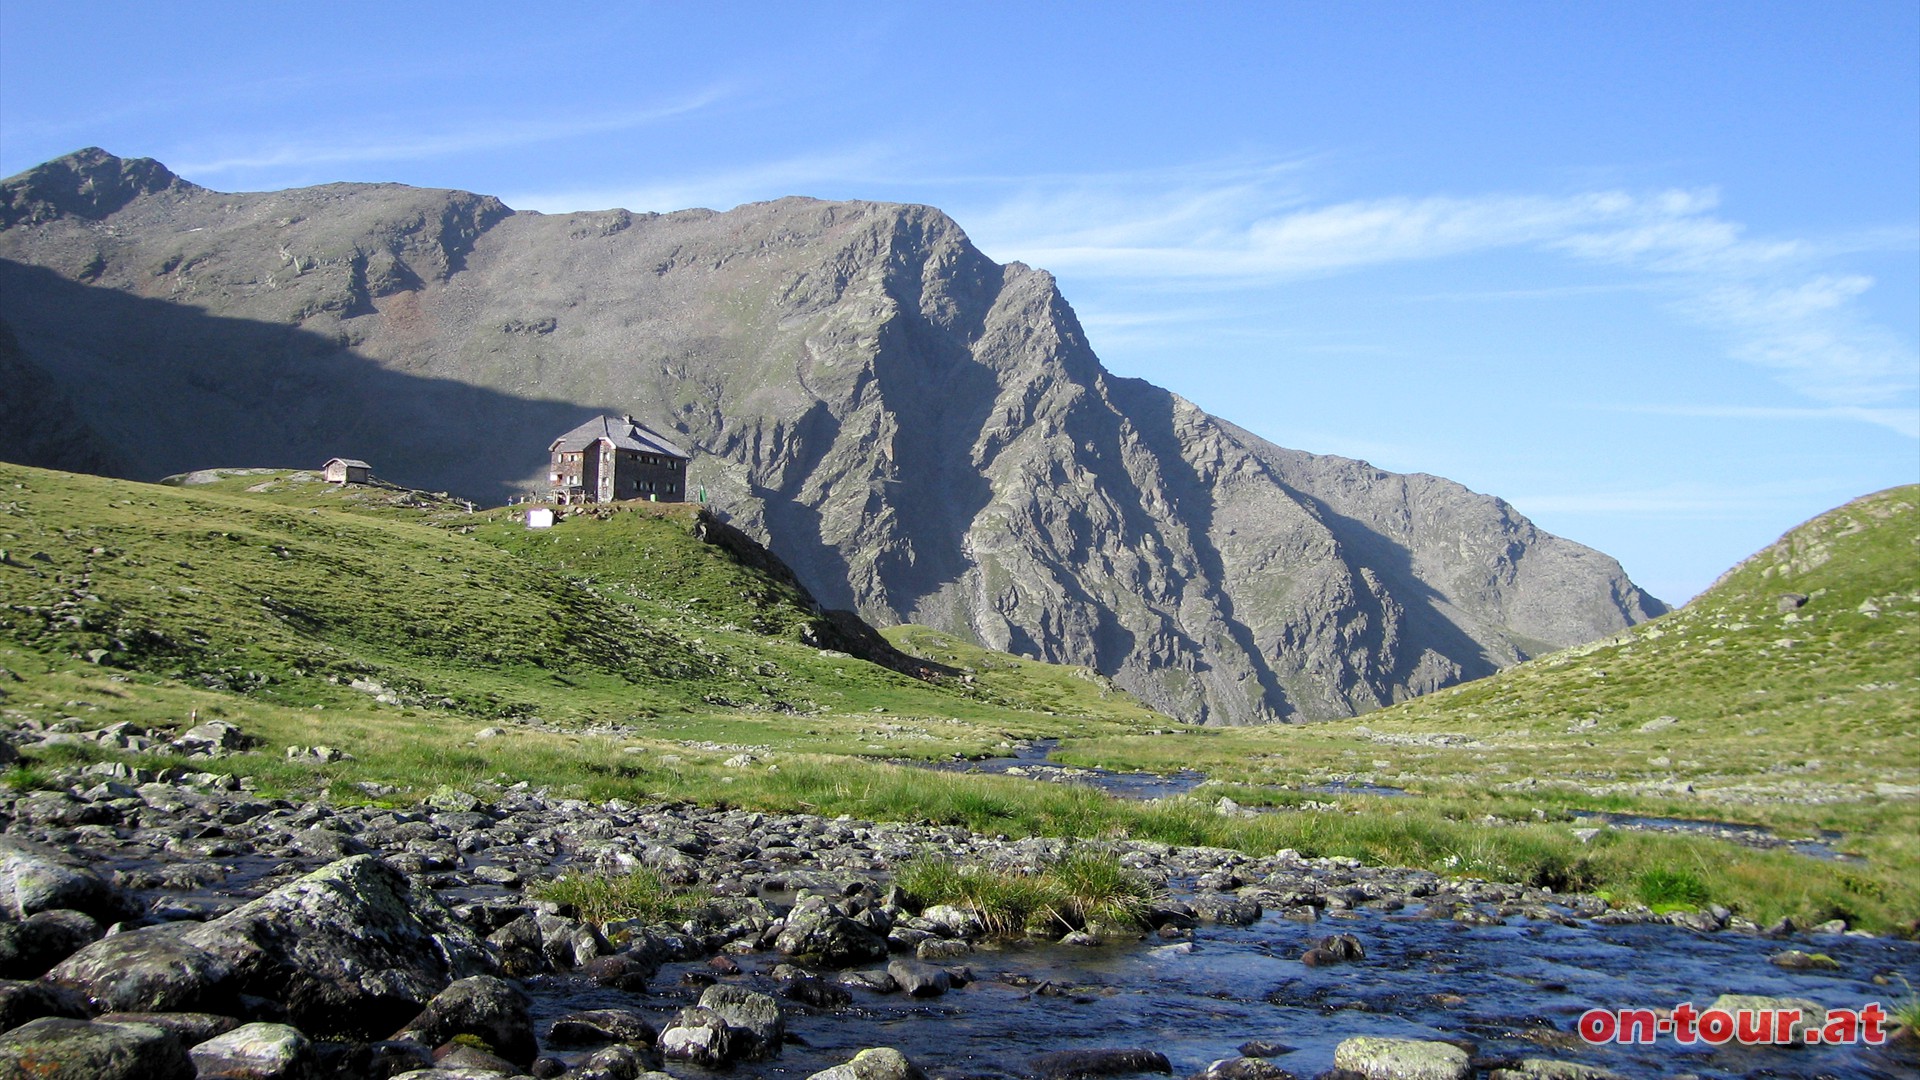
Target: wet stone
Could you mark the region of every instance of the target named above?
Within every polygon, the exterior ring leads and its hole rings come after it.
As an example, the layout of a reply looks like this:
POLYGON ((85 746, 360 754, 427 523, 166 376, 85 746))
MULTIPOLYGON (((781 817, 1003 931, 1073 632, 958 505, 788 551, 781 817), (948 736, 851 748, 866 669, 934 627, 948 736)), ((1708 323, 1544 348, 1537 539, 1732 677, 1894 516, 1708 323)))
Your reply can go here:
POLYGON ((254 1080, 317 1080, 315 1050, 310 1041, 298 1030, 284 1024, 250 1023, 191 1047, 189 1054, 200 1076, 242 1076, 254 1080))
POLYGON ((1043 1080, 1083 1080, 1087 1078, 1117 1076, 1146 1072, 1171 1074, 1173 1068, 1165 1055, 1155 1051, 1137 1048, 1102 1048, 1058 1051, 1039 1055, 1030 1061, 1030 1071, 1043 1080))
POLYGON ((951 988, 951 977, 944 969, 916 961, 897 959, 888 963, 886 973, 898 989, 913 997, 936 997, 944 994, 951 988))
POLYGON ((0 979, 0 1031, 8 1030, 32 1020, 47 1017, 87 1019, 95 1012, 85 995, 71 989, 39 982, 0 979))
POLYGON ((521 1066, 531 1063, 537 1051, 527 997, 518 989, 497 977, 482 975, 456 980, 432 998, 420 1014, 394 1035, 394 1039, 411 1040, 434 1047, 462 1035, 474 1036, 487 1044, 502 1058, 521 1066))
POLYGON ((1259 1057, 1237 1057, 1211 1062, 1206 1069, 1191 1076, 1187 1080, 1297 1080, 1294 1074, 1259 1057))
POLYGON ((699 1006, 722 1018, 732 1030, 735 1056, 742 1060, 759 1060, 779 1055, 785 1032, 784 1018, 777 1000, 766 994, 735 985, 716 985, 708 988, 700 995, 699 1006))
POLYGON ((66 1018, 48 1017, 34 1020, 0 1034, 0 1076, 32 1077, 36 1080, 194 1080, 197 1071, 185 1048, 174 1034, 152 1025, 93 1022, 66 1018))
POLYGON ((1465 1080, 1469 1073, 1470 1057, 1467 1052, 1451 1044, 1436 1041, 1378 1037, 1356 1037, 1343 1040, 1336 1049, 1334 1062, 1336 1067, 1348 1070, 1368 1080, 1465 1080))
POLYGON ((846 1063, 813 1074, 806 1080, 925 1080, 925 1074, 903 1054, 892 1048, 881 1047, 862 1050, 846 1063))
POLYGON ((565 1049, 588 1047, 619 1043, 650 1047, 656 1045, 657 1033, 653 1025, 637 1013, 614 1008, 571 1013, 554 1021, 548 1029, 545 1041, 549 1046, 565 1049))

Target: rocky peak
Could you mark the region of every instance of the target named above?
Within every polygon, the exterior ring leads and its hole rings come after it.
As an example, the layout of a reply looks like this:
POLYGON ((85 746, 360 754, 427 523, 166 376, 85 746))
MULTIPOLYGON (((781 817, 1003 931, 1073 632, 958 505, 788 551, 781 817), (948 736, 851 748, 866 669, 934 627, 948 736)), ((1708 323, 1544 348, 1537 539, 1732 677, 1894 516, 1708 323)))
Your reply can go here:
POLYGON ((150 158, 122 159, 99 148, 88 147, 43 164, 0 183, 0 227, 47 221, 66 214, 93 220, 105 218, 139 196, 171 191, 196 192, 205 190, 181 179, 160 163, 150 158))

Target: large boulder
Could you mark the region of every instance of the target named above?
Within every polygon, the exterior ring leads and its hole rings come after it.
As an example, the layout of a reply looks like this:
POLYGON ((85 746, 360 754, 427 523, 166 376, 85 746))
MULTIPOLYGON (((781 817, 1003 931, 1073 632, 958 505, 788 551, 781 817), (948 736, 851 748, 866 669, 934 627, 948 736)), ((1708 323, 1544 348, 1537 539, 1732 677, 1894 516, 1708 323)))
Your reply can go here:
POLYGON ((484 1041, 499 1057, 525 1069, 538 1053, 527 997, 514 986, 494 976, 478 975, 456 980, 434 997, 414 1020, 392 1037, 397 1040, 413 1040, 434 1048, 459 1035, 469 1035, 484 1041))
POLYGON ((247 1080, 321 1080, 321 1070, 312 1042, 296 1028, 276 1023, 250 1023, 196 1045, 188 1051, 200 1077, 232 1077, 247 1080))
POLYGON ((809 897, 790 911, 774 944, 781 953, 799 960, 827 967, 841 967, 885 959, 888 954, 886 939, 869 927, 849 917, 831 904, 816 897, 809 897))
POLYGON ((238 989, 282 1004, 286 1020, 313 1037, 356 1040, 377 1039, 410 1021, 452 980, 491 972, 491 961, 482 945, 427 888, 375 856, 361 855, 340 860, 209 922, 186 929, 179 938, 231 966, 238 989))
POLYGON ((196 1069, 183 1044, 171 1033, 152 1025, 132 1023, 107 1023, 46 1016, 0 1034, 0 1076, 31 1078, 35 1080, 195 1080, 196 1069))
POLYGON ((46 981, 80 991, 102 1011, 137 1012, 228 1012, 237 1007, 238 984, 233 960, 186 940, 187 924, 163 924, 105 937, 81 949, 46 973, 46 981))
POLYGON ((1470 1055, 1464 1050, 1445 1042, 1383 1037, 1354 1037, 1342 1041, 1336 1048, 1334 1066, 1360 1075, 1368 1080, 1464 1080, 1469 1074, 1470 1055))
POLYGON ((0 978, 36 978, 65 958, 101 936, 101 928, 97 920, 82 912, 64 909, 40 911, 23 921, 0 921, 0 978))
POLYGON ((86 1020, 93 1015, 93 1008, 85 996, 69 988, 53 986, 47 983, 0 979, 0 1031, 8 1030, 34 1019, 51 1016, 86 1020))
POLYGON ((127 914, 121 897, 96 873, 64 853, 11 836, 0 835, 0 917, 23 919, 41 911, 72 909, 113 920, 127 914))
POLYGON ((699 1000, 699 1006, 720 1016, 732 1031, 735 1058, 741 1060, 759 1060, 778 1056, 784 1040, 784 1020, 778 1001, 769 995, 735 985, 719 984, 707 987, 699 1000))

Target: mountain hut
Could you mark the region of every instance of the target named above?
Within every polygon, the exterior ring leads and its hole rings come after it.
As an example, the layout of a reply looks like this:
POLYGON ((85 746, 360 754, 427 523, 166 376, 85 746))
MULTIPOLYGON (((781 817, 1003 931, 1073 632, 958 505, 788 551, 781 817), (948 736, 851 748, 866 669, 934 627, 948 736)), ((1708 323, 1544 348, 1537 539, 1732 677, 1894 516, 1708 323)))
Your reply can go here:
POLYGON ((599 503, 633 499, 667 502, 685 502, 688 454, 669 439, 629 416, 617 417, 601 415, 560 436, 550 444, 550 498, 557 503, 599 503))
POLYGON ((335 458, 329 459, 323 466, 323 477, 328 482, 340 484, 369 482, 371 474, 370 464, 356 459, 335 458))

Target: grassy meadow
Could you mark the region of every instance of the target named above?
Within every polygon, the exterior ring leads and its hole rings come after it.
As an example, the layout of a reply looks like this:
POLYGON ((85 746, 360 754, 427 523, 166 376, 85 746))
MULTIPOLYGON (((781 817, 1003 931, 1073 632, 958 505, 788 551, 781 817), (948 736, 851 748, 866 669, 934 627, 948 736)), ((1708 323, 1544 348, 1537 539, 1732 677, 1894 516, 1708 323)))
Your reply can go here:
MULTIPOLYGON (((454 500, 377 488, 335 488, 294 472, 248 472, 179 488, 0 466, 0 721, 87 730, 123 720, 166 731, 224 717, 264 743, 215 765, 274 793, 405 804, 439 790, 528 784, 586 798, 660 799, 965 825, 989 833, 1142 838, 1270 853, 1278 848, 1603 893, 1620 904, 1726 905, 1752 920, 1841 918, 1877 930, 1910 929, 1920 907, 1920 748, 1915 745, 1920 597, 1914 488, 1850 505, 1748 562, 1692 606, 1623 635, 1347 722, 1263 729, 1189 729, 1143 707, 1095 673, 1004 656, 922 627, 890 628, 892 644, 955 672, 929 683, 808 643, 820 616, 793 584, 694 538, 692 508, 641 504, 526 531, 509 511, 473 511, 454 500), (1077 786, 911 769, 891 761, 991 755, 1036 737, 1062 738, 1064 762, 1161 771, 1199 769, 1214 780, 1194 798, 1135 804, 1077 786), (1603 828, 1584 842, 1574 828, 1594 810, 1768 825, 1789 837, 1833 830, 1857 861, 1833 862, 1698 837, 1603 828), (1211 804, 1221 795, 1290 812, 1224 817, 1211 804), (334 746, 350 757, 329 763, 288 760, 287 747, 334 746), (1334 782, 1404 788, 1412 798, 1314 790, 1334 782), (1780 610, 1784 592, 1809 596, 1803 607, 1780 610)), ((16 788, 55 783, 60 767, 117 755, 71 744, 35 753, 3 777, 16 788)), ((140 755, 133 765, 182 764, 164 755, 140 755)))

